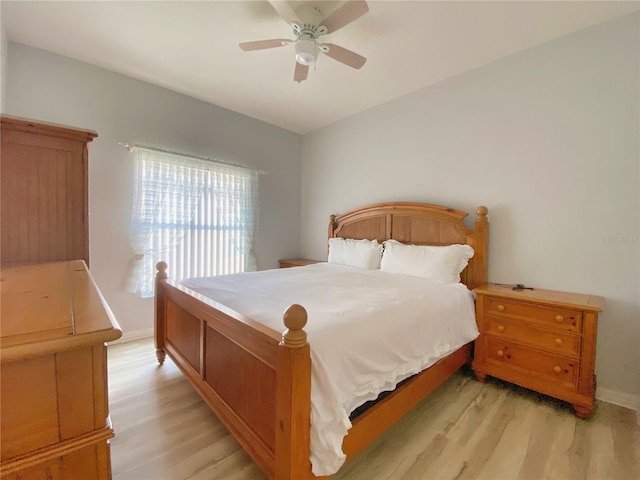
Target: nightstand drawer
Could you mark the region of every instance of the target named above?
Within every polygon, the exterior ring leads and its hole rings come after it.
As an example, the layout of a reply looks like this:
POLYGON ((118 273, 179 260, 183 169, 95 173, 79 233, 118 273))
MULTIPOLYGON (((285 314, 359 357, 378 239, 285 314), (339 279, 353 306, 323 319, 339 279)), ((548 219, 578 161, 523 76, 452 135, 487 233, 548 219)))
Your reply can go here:
POLYGON ((574 332, 580 332, 582 324, 582 313, 578 311, 542 306, 538 304, 531 304, 523 302, 510 301, 500 298, 492 298, 490 297, 485 299, 484 313, 492 316, 518 319, 529 322, 534 322, 546 326, 574 332))
POLYGON ((520 323, 506 318, 491 317, 487 317, 488 323, 488 328, 487 333, 497 337, 501 337, 508 340, 510 339, 520 343, 544 349, 550 352, 578 357, 580 354, 580 336, 562 331, 544 330, 534 325, 520 323))
POLYGON ((543 352, 532 349, 488 335, 485 338, 486 353, 488 362, 521 369, 526 371, 533 375, 542 376, 555 381, 576 386, 579 372, 579 360, 543 352))

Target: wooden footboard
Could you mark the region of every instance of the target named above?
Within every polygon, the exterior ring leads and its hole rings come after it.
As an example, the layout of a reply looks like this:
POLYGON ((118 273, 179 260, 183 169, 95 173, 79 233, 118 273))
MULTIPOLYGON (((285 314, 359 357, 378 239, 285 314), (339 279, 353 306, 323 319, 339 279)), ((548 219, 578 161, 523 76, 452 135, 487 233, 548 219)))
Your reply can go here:
POLYGON ((288 308, 283 318, 287 330, 281 334, 192 291, 167 280, 165 262, 159 262, 156 283, 155 343, 158 360, 162 365, 166 353, 170 356, 214 412, 227 427, 243 447, 270 478, 303 479, 311 477, 309 450, 311 365, 309 346, 303 328, 307 320, 305 310, 296 304, 288 308))

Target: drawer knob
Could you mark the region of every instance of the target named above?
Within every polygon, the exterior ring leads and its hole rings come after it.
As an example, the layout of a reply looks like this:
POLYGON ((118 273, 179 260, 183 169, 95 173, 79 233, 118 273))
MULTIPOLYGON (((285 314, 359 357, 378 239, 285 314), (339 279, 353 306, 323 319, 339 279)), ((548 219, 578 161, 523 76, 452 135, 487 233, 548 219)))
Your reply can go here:
POLYGON ((560 346, 561 344, 562 346, 562 339, 560 338, 556 338, 555 341, 556 345, 560 346))
POLYGON ((497 356, 502 358, 504 356, 504 352, 502 350, 498 350, 497 352, 497 356))
POLYGON ((497 330, 501 332, 503 332, 505 328, 503 325, 498 325, 497 330))
POLYGON ((554 372, 557 374, 561 373, 562 370, 560 366, 555 366, 554 368, 554 372))
POLYGON ((502 311, 500 312, 504 311, 504 308, 506 308, 502 305, 498 305, 497 307, 498 311, 502 311))
POLYGON ((561 315, 557 315, 555 318, 556 322, 558 323, 562 323, 564 319, 565 318, 561 315))

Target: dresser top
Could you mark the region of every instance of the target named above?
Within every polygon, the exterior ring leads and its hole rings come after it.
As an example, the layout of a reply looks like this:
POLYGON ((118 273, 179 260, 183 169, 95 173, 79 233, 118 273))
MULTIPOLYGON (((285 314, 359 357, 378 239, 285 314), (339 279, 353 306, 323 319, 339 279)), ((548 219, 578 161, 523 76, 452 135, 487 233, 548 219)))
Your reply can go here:
POLYGON ((5 267, 0 271, 0 339, 2 348, 0 354, 2 361, 13 360, 84 345, 114 340, 120 337, 122 333, 118 324, 92 278, 83 260, 68 261, 5 267))
POLYGON ((90 142, 99 135, 95 131, 47 122, 33 120, 16 116, 2 115, 0 118, 0 127, 5 133, 8 131, 16 131, 69 139, 84 142, 90 142))
POLYGON ((472 290, 475 292, 481 294, 522 301, 528 301, 569 308, 574 308, 599 312, 603 311, 604 303, 604 298, 595 295, 540 289, 536 288, 532 290, 527 289, 521 290, 512 290, 513 285, 493 284, 487 284, 472 290))

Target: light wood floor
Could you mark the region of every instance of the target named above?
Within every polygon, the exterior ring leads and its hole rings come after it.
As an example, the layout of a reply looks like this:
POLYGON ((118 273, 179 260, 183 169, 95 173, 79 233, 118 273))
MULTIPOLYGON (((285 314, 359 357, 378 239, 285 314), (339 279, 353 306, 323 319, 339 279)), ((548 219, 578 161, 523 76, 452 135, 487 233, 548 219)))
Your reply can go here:
MULTIPOLYGON (((609 480, 640 479, 640 431, 633 411, 599 401, 596 413, 587 421, 577 419, 566 404, 496 380, 481 385, 467 372, 460 372, 450 379, 334 477, 341 480, 372 480, 395 479, 413 480, 466 479, 508 480, 517 479, 596 479, 609 480)), ((109 346, 109 384, 111 417, 116 433, 111 445, 113 480, 207 479, 264 480, 265 476, 242 449, 169 359, 161 368, 157 364, 151 339, 109 346)))

